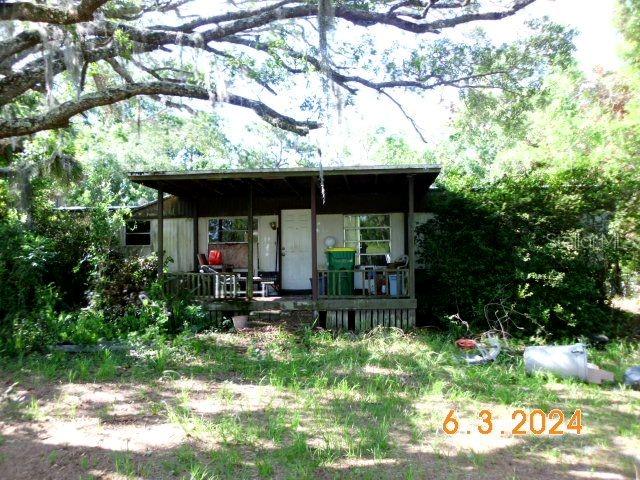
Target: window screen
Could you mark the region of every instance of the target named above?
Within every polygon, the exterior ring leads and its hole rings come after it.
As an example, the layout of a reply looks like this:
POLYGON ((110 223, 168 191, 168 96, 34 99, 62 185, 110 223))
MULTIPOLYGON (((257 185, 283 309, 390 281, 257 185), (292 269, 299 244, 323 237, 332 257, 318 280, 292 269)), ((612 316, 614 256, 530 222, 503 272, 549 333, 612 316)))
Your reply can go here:
MULTIPOLYGON (((209 243, 246 243, 248 238, 247 229, 247 224, 248 222, 246 218, 213 218, 209 220, 209 243)), ((254 219, 253 229, 257 229, 257 219, 254 219)))
POLYGON ((356 263, 359 265, 372 265, 381 266, 387 264, 387 258, 391 251, 390 246, 391 231, 390 226, 390 214, 369 214, 367 215, 348 215, 344 217, 345 246, 355 248, 356 250, 356 263))

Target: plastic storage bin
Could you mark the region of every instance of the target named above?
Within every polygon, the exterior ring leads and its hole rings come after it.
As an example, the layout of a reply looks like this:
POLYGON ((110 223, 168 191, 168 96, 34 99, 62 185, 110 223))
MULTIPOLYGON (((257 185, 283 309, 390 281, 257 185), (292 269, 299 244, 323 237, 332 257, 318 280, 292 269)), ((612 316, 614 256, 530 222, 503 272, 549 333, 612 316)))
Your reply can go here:
POLYGON ((333 296, 348 296, 353 294, 354 284, 354 275, 353 271, 355 267, 355 256, 356 252, 354 248, 337 247, 326 249, 328 269, 329 269, 328 282, 328 295, 333 296))
POLYGON ((396 274, 389 274, 388 276, 389 288, 389 295, 392 296, 398 296, 398 275, 396 274))

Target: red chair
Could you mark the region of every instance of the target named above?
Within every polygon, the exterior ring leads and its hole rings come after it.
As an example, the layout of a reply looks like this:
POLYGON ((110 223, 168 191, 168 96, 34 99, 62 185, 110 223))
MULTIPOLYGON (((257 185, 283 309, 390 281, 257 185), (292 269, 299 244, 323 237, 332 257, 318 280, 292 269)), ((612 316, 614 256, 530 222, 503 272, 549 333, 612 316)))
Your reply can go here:
POLYGON ((223 265, 223 261, 222 252, 219 250, 215 250, 213 249, 209 251, 208 264, 208 265, 217 266, 223 265))
POLYGON ((210 251, 209 260, 205 254, 199 254, 197 255, 199 266, 199 273, 217 273, 217 269, 218 270, 222 269, 220 264, 212 264, 211 259, 212 255, 211 254, 215 251, 210 251))

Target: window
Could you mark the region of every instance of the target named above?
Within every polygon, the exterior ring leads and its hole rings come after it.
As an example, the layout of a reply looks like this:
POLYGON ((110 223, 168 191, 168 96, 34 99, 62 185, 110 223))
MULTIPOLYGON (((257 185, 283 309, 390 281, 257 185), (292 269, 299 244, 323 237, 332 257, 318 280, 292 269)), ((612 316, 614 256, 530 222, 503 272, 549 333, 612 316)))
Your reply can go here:
POLYGON ((126 223, 125 228, 125 246, 147 246, 151 245, 150 221, 146 220, 131 220, 126 223))
MULTIPOLYGON (((247 243, 247 218, 214 218, 209 220, 209 226, 208 230, 209 238, 209 243, 247 243)), ((254 219, 253 229, 257 229, 257 219, 254 219)))
POLYGON ((344 217, 345 246, 355 248, 356 250, 356 264, 361 265, 370 265, 381 266, 387 264, 387 257, 390 253, 390 238, 391 234, 390 223, 390 215, 386 214, 374 214, 370 215, 348 215, 344 217))

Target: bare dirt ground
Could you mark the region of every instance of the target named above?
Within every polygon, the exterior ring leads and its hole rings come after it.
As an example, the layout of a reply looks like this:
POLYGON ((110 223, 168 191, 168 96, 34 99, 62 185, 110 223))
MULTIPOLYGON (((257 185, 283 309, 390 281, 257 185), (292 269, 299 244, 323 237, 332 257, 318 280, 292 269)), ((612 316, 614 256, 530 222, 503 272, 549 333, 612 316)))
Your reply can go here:
MULTIPOLYGON (((156 375, 129 376, 136 363, 123 359, 116 360, 114 373, 107 380, 69 381, 73 367, 60 365, 63 376, 48 377, 28 369, 0 373, 0 392, 7 391, 0 405, 0 479, 245 478, 393 478, 576 479, 587 478, 609 480, 636 478, 634 463, 640 465, 640 393, 614 387, 604 389, 567 382, 546 381, 542 394, 513 377, 514 388, 531 388, 532 399, 550 397, 550 405, 568 411, 577 406, 585 411, 583 435, 517 437, 509 434, 513 424, 511 414, 518 402, 487 401, 487 397, 448 389, 437 377, 429 389, 405 395, 421 381, 405 364, 376 361, 379 345, 367 345, 368 359, 341 362, 329 375, 343 378, 345 383, 302 378, 318 372, 296 371, 293 378, 301 378, 299 383, 282 386, 269 368, 254 374, 249 365, 234 360, 263 355, 273 345, 282 343, 282 334, 269 331, 242 334, 217 334, 206 341, 231 350, 219 357, 193 356, 197 369, 174 363, 156 375), (469 421, 456 436, 442 433, 442 421, 450 409, 455 409, 462 422, 474 417, 481 408, 489 408, 496 419, 492 435, 481 435, 469 421), (212 366, 226 357, 235 367, 212 366)), ((386 344, 389 355, 399 356, 421 345, 400 345, 386 344)), ((334 348, 361 347, 345 341, 334 348)), ((294 362, 272 368, 297 368, 294 362)), ((352 353, 345 356, 356 360, 361 353, 352 353)))

